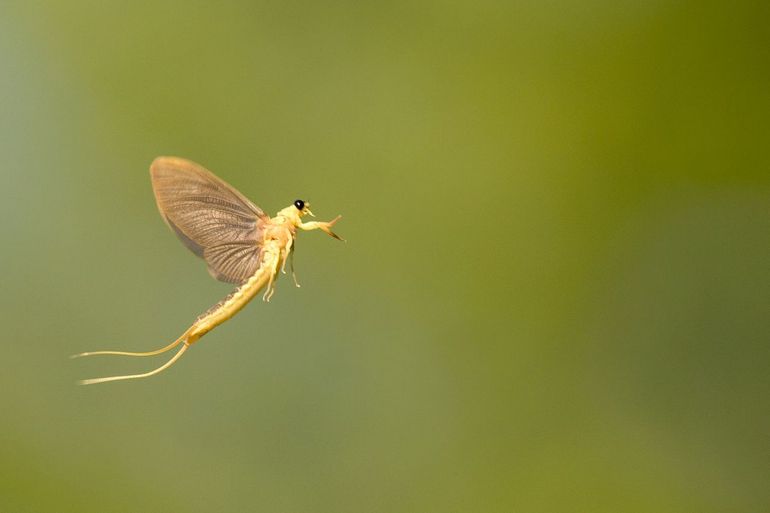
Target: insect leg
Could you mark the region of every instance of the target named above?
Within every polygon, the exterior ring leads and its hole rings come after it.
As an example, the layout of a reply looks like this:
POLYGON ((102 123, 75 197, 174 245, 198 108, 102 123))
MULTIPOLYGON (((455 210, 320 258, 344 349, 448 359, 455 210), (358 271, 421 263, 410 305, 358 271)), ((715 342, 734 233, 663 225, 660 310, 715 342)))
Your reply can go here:
POLYGON ((269 302, 275 290, 275 280, 278 273, 278 257, 273 257, 271 262, 266 261, 262 264, 268 266, 267 271, 269 274, 269 280, 267 285, 266 290, 263 296, 263 301, 269 302))
POLYGON ((289 256, 290 260, 290 267, 293 280, 296 287, 300 287, 300 284, 298 283, 295 271, 294 264, 294 254, 296 250, 296 247, 290 254, 289 256))
POLYGON ((293 245, 294 241, 293 238, 290 238, 285 249, 282 252, 283 260, 281 268, 281 273, 286 274, 285 268, 286 262, 289 258, 289 257, 293 252, 293 245))
POLYGON ((263 296, 263 301, 268 302, 269 302, 274 293, 275 288, 274 284, 274 280, 275 274, 271 274, 269 282, 265 292, 263 296))
POLYGON ((301 229, 307 231, 312 230, 319 229, 323 231, 329 235, 339 240, 344 240, 332 231, 331 227, 343 216, 339 215, 331 221, 327 222, 320 222, 314 221, 305 223, 301 223, 297 226, 301 229))

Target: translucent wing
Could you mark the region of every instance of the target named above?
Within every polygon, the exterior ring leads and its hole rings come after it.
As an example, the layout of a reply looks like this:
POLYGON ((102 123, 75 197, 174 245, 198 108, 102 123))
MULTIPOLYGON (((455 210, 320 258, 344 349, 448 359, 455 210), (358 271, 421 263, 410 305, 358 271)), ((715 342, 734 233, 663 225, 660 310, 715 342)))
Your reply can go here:
POLYGON ((187 247, 197 255, 204 258, 212 275, 219 280, 234 283, 241 283, 254 274, 259 266, 259 259, 265 222, 269 219, 264 212, 231 186, 202 167, 190 161, 174 157, 157 157, 150 166, 152 183, 159 210, 167 223, 187 247))

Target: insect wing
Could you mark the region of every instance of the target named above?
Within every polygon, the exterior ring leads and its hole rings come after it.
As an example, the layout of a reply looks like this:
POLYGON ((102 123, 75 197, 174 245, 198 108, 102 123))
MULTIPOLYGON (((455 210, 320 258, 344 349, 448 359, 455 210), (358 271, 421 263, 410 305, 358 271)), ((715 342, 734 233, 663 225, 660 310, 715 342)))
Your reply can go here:
POLYGON ((209 271, 213 277, 219 280, 234 283, 241 283, 254 274, 259 266, 259 247, 256 252, 252 241, 235 241, 228 243, 220 244, 204 250, 204 257, 208 265, 209 271))
POLYGON ((152 183, 159 210, 164 219, 185 245, 197 255, 204 258, 212 275, 219 280, 239 284, 255 273, 259 265, 259 256, 265 223, 268 219, 264 212, 231 186, 202 167, 188 160, 172 157, 157 157, 150 167, 152 183))

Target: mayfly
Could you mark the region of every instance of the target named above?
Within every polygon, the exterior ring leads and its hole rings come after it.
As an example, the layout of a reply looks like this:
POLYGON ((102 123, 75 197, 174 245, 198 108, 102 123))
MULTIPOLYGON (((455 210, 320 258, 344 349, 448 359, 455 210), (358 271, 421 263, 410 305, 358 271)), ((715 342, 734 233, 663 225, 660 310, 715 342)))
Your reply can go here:
POLYGON ((204 259, 212 276, 221 281, 239 284, 232 293, 202 315, 176 340, 163 348, 146 352, 105 351, 87 352, 72 356, 77 357, 98 355, 153 356, 172 350, 181 344, 181 348, 163 365, 151 371, 141 374, 115 376, 83 380, 79 384, 91 384, 148 377, 160 373, 174 364, 194 342, 219 325, 231 318, 265 287, 263 301, 269 301, 273 294, 279 271, 284 272, 289 259, 293 276, 293 250, 297 229, 306 230, 320 229, 336 239, 341 240, 331 229, 341 216, 327 222, 301 222, 304 215, 313 216, 308 202, 298 199, 271 218, 234 188, 198 164, 178 157, 157 157, 150 166, 152 185, 159 210, 165 221, 188 249, 204 259))

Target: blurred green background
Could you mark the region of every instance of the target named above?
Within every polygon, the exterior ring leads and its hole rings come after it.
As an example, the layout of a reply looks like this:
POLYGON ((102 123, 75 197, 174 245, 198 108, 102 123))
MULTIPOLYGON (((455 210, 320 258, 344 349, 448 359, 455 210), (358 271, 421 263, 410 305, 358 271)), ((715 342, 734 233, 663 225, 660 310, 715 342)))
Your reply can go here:
POLYGON ((596 2, 3 2, 0 6, 0 233, 2 237, 0 511, 5 512, 633 512, 757 512, 770 508, 770 350, 770 128, 770 9, 767 2, 596 2), (76 379, 147 370, 162 362, 108 357, 69 361, 68 354, 97 349, 147 350, 170 342, 232 288, 215 281, 164 225, 154 203, 147 166, 156 155, 180 155, 202 163, 272 214, 300 196, 326 221, 341 212, 343 245, 318 232, 300 234, 296 262, 301 290, 284 277, 271 304, 256 301, 196 345, 173 369, 148 380, 77 388, 76 379))

